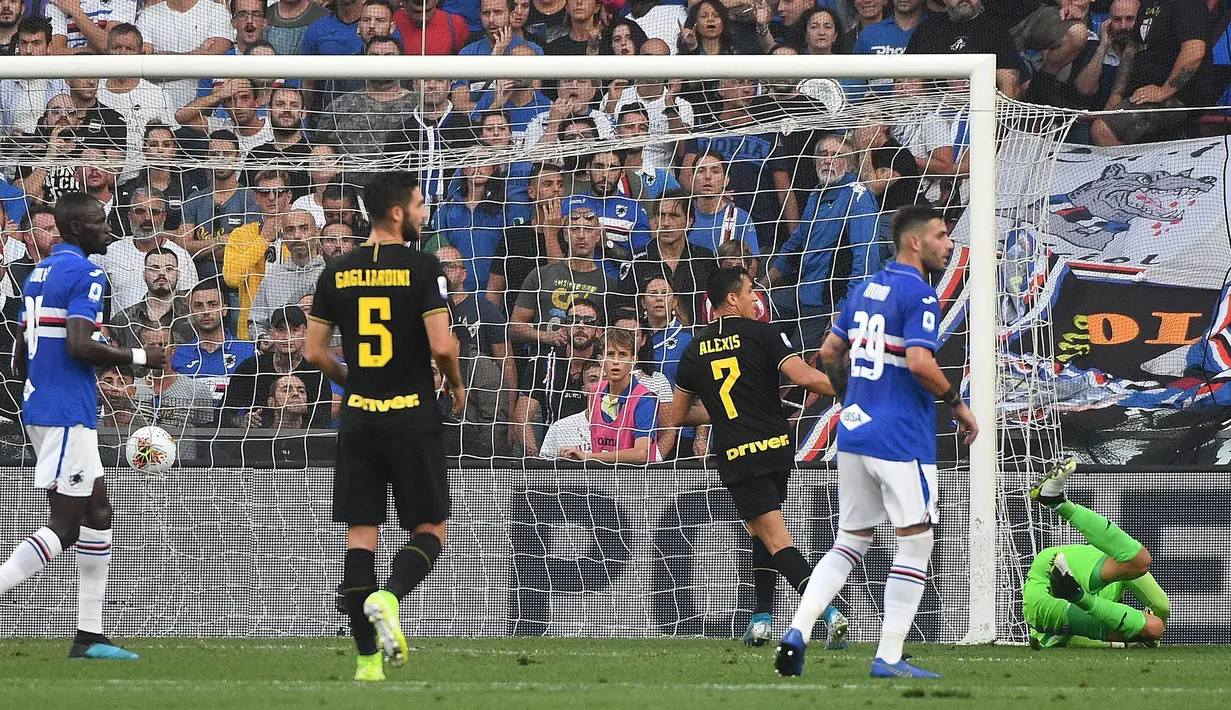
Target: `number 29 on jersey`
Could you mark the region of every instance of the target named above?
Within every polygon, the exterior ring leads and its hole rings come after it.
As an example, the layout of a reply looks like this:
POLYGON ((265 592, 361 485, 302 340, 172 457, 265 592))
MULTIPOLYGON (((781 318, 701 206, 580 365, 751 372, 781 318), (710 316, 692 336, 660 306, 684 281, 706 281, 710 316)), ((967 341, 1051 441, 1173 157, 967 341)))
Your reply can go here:
POLYGON ((880 313, 870 315, 865 311, 857 311, 852 315, 856 326, 851 335, 850 359, 851 363, 850 377, 878 381, 884 372, 885 337, 885 317, 880 313))

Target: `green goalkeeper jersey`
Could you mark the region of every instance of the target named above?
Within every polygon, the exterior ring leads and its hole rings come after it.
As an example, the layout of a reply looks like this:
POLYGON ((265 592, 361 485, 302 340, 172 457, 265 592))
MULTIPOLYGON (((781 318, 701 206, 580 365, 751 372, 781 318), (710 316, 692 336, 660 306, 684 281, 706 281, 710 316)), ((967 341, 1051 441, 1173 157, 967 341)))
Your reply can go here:
MULTIPOLYGON (((1054 557, 1060 553, 1064 554, 1074 577, 1087 592, 1094 586, 1090 582, 1091 575, 1096 573, 1106 555, 1092 545, 1083 544, 1045 548, 1037 555, 1028 572, 1023 591, 1023 616, 1031 628, 1031 635, 1037 644, 1044 647, 1051 646, 1070 645, 1074 636, 1070 633, 1068 616, 1069 602, 1052 597, 1049 591, 1049 574, 1054 557)), ((1094 592, 1100 597, 1113 601, 1118 601, 1124 596, 1125 582, 1113 582, 1094 592)))
POLYGON ((1079 634, 1070 625, 1069 602, 1051 596, 1049 589, 1049 574, 1055 555, 1064 553, 1073 576, 1088 593, 1091 588, 1097 589, 1093 594, 1106 600, 1119 602, 1126 591, 1130 591, 1139 602, 1152 608, 1153 612, 1165 620, 1169 614, 1169 601, 1150 577, 1149 584, 1134 584, 1145 579, 1113 582, 1101 587, 1091 581, 1092 576, 1101 572, 1102 563, 1108 557, 1093 545, 1077 544, 1045 548, 1037 556, 1030 567, 1023 589, 1023 617, 1031 629, 1031 636, 1043 646, 1070 645, 1079 634))

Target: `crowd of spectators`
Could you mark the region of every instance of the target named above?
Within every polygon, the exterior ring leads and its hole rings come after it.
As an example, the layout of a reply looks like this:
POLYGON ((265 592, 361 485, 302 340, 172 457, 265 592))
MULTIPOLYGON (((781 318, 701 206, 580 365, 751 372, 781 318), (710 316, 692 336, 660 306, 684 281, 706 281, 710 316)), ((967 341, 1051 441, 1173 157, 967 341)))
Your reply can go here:
MULTIPOLYGON (((844 81, 818 91, 815 82, 732 80, 373 80, 111 79, 0 80, 0 151, 13 158, 0 173, 3 253, 0 311, 13 324, 26 274, 57 240, 49 208, 66 190, 84 190, 103 202, 116 242, 97 261, 109 277, 106 336, 125 346, 166 342, 177 348, 164 372, 112 368, 100 373, 99 401, 105 424, 327 429, 336 419, 341 393, 302 359, 305 315, 321 270, 365 239, 368 225, 356 163, 413 156, 432 215, 419 247, 436 254, 445 270, 469 399, 452 448, 475 456, 579 454, 596 396, 625 375, 604 362, 606 332, 619 328, 618 346, 635 349, 631 378, 656 402, 654 447, 645 460, 705 454, 705 428, 676 430, 666 418, 678 359, 694 328, 714 318, 703 287, 715 265, 742 265, 754 275, 759 317, 779 322, 802 350, 815 350, 847 290, 890 258, 887 214, 903 205, 928 202, 954 216, 962 209, 968 164, 964 106, 929 108, 905 121, 871 118, 845 132, 779 129, 778 118, 807 116, 879 96, 911 101, 924 80, 844 81), (541 144, 572 146, 561 160, 500 160, 453 169, 440 158, 464 149, 506 155, 541 144), (629 141, 621 150, 578 148, 613 136, 629 141)), ((994 53, 999 90, 1011 98, 1087 111, 1217 105, 1228 83, 1227 12, 1219 0, 439 0, 228 0, 0 0, 0 55, 42 56, 54 54, 561 55, 994 53)), ((1194 114, 1175 111, 1108 114, 1078 124, 1069 139, 1110 146, 1176 136, 1194 114)))

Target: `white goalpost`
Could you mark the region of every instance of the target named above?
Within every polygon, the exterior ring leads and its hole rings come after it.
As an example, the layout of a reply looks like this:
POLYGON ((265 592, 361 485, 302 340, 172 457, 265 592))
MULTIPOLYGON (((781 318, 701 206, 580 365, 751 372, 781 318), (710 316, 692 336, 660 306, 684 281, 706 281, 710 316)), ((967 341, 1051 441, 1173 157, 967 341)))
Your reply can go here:
MULTIPOLYGON (((6 57, 0 75, 12 79, 217 78, 342 80, 498 77, 503 79, 663 81, 663 76, 702 80, 935 79, 919 102, 928 106, 950 104, 967 112, 969 164, 962 214, 955 235, 960 244, 943 284, 953 284, 945 319, 964 344, 956 348, 964 393, 980 426, 980 435, 942 485, 966 487, 941 514, 965 517, 964 539, 937 545, 937 557, 947 548, 965 555, 964 564, 950 565, 944 588, 964 587, 964 617, 947 624, 940 638, 970 644, 1024 640, 1013 585, 1019 585, 1023 561, 1006 556, 1025 554, 1006 519, 1023 494, 1023 484, 1059 438, 1044 379, 1025 384, 1038 419, 1008 422, 997 404, 1005 390, 1006 334, 1011 330, 1049 331, 1045 313, 1033 312, 1033 324, 1005 323, 1004 304, 1024 293, 1005 284, 1005 232, 1030 232, 1042 210, 1055 151, 1071 119, 1049 109, 1024 107, 997 96, 995 56, 865 56, 479 57, 185 56, 6 57)), ((341 620, 328 618, 331 586, 340 578, 340 551, 328 522, 327 473, 307 465, 288 472, 247 471, 232 481, 221 470, 192 470, 199 480, 178 480, 175 469, 162 480, 142 480, 120 470, 117 477, 119 519, 116 579, 130 571, 157 580, 161 575, 125 567, 125 554, 157 565, 156 539, 192 558, 194 544, 204 548, 199 560, 214 559, 208 548, 217 544, 251 545, 250 562, 293 568, 291 590, 303 590, 311 598, 290 611, 263 610, 258 620, 234 621, 243 611, 230 584, 207 575, 179 574, 180 594, 218 595, 223 600, 202 633, 271 635, 329 633, 341 620), (193 505, 176 503, 177 496, 203 501, 211 522, 208 532, 193 528, 193 505), (286 553, 263 551, 262 535, 297 536, 286 553), (254 522, 235 538, 233 515, 254 522)), ((670 485, 660 481, 674 472, 640 469, 623 477, 615 472, 572 471, 544 463, 544 470, 506 474, 493 455, 491 465, 460 476, 453 510, 458 522, 443 569, 428 584, 456 603, 445 612, 408 605, 424 633, 490 634, 518 633, 519 607, 510 600, 503 619, 471 621, 467 615, 499 615, 499 596, 526 602, 520 588, 544 594, 553 614, 597 615, 585 593, 557 597, 549 571, 547 581, 523 579, 506 556, 519 554, 512 518, 528 491, 587 484, 632 507, 662 496, 655 486, 667 486, 672 494, 716 490, 716 478, 692 471, 670 485)), ((788 134, 794 130, 838 130, 911 117, 912 99, 885 94, 838 102, 813 116, 784 118, 733 132, 750 136, 757 128, 788 134)), ((663 137, 616 138, 590 145, 540 146, 528 152, 516 145, 442 153, 442 165, 458 169, 497 161, 527 161, 592 152, 596 146, 641 147, 663 141, 663 137)), ((636 623, 639 606, 654 596, 645 585, 612 582, 598 595, 613 620, 600 622, 602 635, 673 633, 664 623, 636 623)), ((662 564, 659 540, 642 539, 639 525, 654 526, 647 512, 623 522, 618 542, 631 575, 654 575, 662 564)), ((598 549, 606 575, 615 576, 604 541, 575 544, 558 536, 544 546, 543 557, 574 555, 580 576, 598 549)), ((134 591, 129 626, 146 634, 184 633, 186 628, 147 611, 134 591)), ((24 525, 31 496, 24 491, 0 507, 0 545, 24 525)), ((717 578, 726 590, 708 599, 725 612, 739 607, 731 578, 717 578)), ((0 633, 37 633, 38 604, 18 622, 0 628, 0 633)), ((341 154, 335 160, 360 172, 389 169, 382 157, 369 163, 341 154)), ((809 499, 816 531, 832 524, 817 492, 809 499)), ((1044 248, 1033 241, 1027 258, 1036 275, 1047 270, 1044 248)), ((28 487, 18 469, 0 470, 4 490, 28 487)), ((528 633, 588 633, 553 621, 528 633)), ((34 604, 34 597, 18 589, 0 603, 34 604)), ((560 521, 533 521, 526 527, 575 525, 566 509, 560 521)), ((207 170, 218 160, 181 156, 183 162, 207 170)), ((715 136, 715 129, 696 129, 671 141, 715 136)), ((802 546, 819 556, 822 542, 804 535, 802 546)), ((9 154, 14 165, 36 165, 41 159, 9 154)), ((223 431, 215 420, 213 433, 202 436, 202 451, 223 431)), ((579 507, 596 520, 594 501, 587 497, 579 507)), ((691 552, 704 548, 704 541, 685 536, 691 552)), ((794 605, 794 596, 780 589, 781 604, 794 605)), ((733 560, 725 550, 708 550, 717 559, 733 560)), ((662 513, 682 530, 691 524, 662 513)), ((770 262, 762 258, 759 269, 767 274, 770 262)), ((507 386, 493 400, 507 399, 507 386)))

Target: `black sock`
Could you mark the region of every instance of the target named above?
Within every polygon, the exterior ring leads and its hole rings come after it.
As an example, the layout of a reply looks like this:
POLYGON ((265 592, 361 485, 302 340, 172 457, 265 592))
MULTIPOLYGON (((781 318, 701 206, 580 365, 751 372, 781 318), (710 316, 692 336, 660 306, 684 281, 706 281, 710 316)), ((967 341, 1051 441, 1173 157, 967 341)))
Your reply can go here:
POLYGON ((78 644, 89 645, 97 643, 110 644, 108 637, 103 634, 89 632, 78 629, 75 636, 74 643, 78 644))
POLYGON ((792 588, 802 595, 812 572, 812 568, 799 550, 792 546, 781 549, 773 555, 773 566, 781 575, 787 579, 792 588))
POLYGON ((778 573, 774 566, 773 557, 759 537, 753 536, 752 541, 752 567, 755 595, 755 605, 752 613, 772 613, 774 605, 778 573))
POLYGON ((413 536, 409 542, 394 556, 391 575, 384 587, 400 600, 421 583, 431 571, 442 548, 441 540, 431 533, 422 533, 413 536))
POLYGON ((351 548, 346 551, 344 565, 343 591, 352 634, 355 640, 358 651, 361 655, 371 655, 378 651, 375 629, 364 613, 362 608, 367 597, 377 590, 374 551, 356 548, 351 548))

